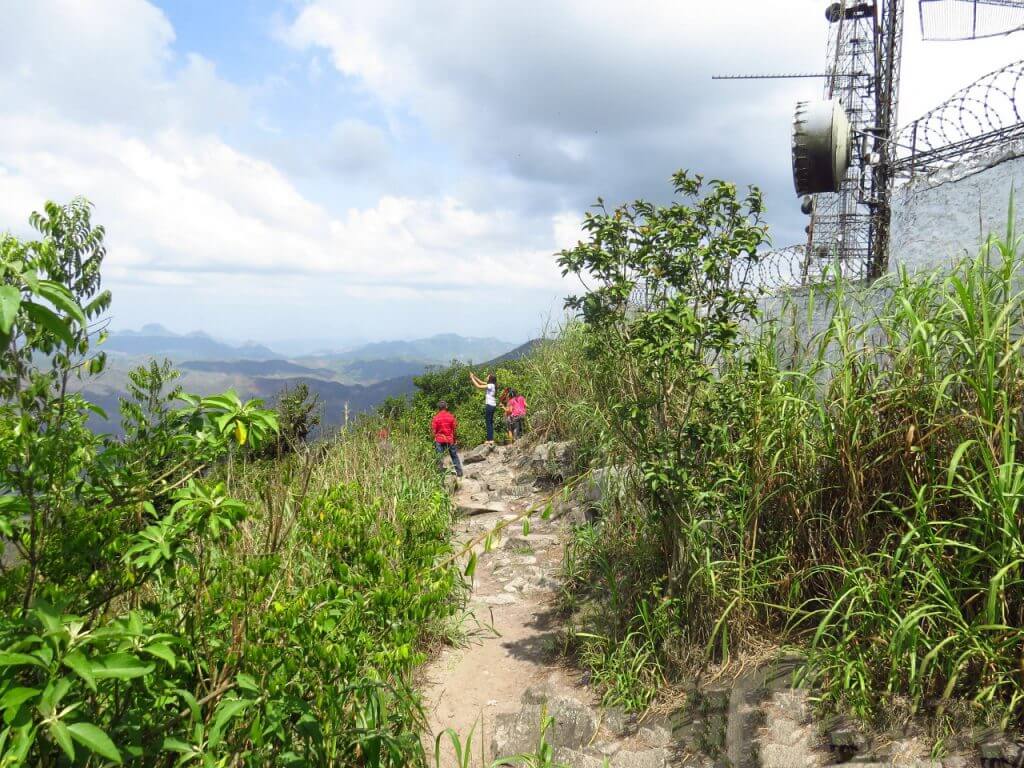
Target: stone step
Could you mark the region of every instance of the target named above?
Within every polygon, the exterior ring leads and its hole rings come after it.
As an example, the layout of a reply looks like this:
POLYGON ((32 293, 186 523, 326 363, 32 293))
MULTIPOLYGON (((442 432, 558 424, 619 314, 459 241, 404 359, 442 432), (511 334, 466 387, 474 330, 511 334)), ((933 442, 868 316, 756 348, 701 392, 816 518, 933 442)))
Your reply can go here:
POLYGON ((458 499, 456 502, 456 509, 459 514, 465 516, 474 516, 486 514, 493 514, 504 515, 508 512, 507 505, 501 501, 475 501, 471 499, 458 499))
POLYGON ((642 768, 665 768, 671 764, 669 750, 661 749, 656 749, 637 751, 623 749, 606 756, 595 751, 581 750, 562 747, 554 751, 555 762, 573 768, 642 768))

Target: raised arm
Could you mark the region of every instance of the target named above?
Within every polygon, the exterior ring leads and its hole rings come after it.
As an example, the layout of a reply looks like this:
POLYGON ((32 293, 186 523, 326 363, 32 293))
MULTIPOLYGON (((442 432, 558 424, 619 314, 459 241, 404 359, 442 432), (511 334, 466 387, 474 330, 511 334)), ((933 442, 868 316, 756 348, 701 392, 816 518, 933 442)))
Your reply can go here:
POLYGON ((481 389, 486 389, 487 385, 486 383, 478 379, 472 371, 470 371, 470 377, 471 381, 476 388, 481 389))

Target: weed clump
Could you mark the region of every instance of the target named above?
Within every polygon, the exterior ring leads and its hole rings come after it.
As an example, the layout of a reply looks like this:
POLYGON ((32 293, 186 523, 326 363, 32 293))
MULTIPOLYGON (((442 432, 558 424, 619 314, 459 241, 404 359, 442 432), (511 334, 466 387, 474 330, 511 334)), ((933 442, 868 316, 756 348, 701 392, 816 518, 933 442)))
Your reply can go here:
POLYGON ((601 617, 577 634, 577 652, 611 700, 641 709, 663 679, 700 664, 723 663, 770 641, 798 646, 809 655, 805 673, 827 701, 878 721, 899 701, 908 713, 947 717, 953 711, 1007 727, 1024 719, 1024 514, 1024 465, 1020 417, 1024 403, 1024 294, 1021 289, 1024 255, 1013 229, 947 272, 889 275, 854 294, 841 282, 815 287, 781 320, 762 319, 741 294, 754 295, 742 281, 756 235, 757 200, 743 204, 718 186, 693 203, 687 214, 639 204, 595 217, 585 242, 563 264, 598 276, 590 293, 572 300, 583 316, 530 360, 525 373, 541 427, 575 440, 593 465, 618 465, 628 498, 607 500, 599 534, 583 529, 569 546, 566 567, 568 603, 602 605, 601 617), (709 204, 745 219, 720 232, 709 204), (728 253, 727 281, 718 262, 728 253))
POLYGON ((231 392, 202 398, 180 391, 171 365, 156 363, 134 370, 122 406, 123 439, 94 432, 88 418, 102 413, 77 392, 79 380, 101 373, 106 362, 93 327, 110 305, 110 293, 99 290, 105 232, 92 224, 90 204, 79 199, 64 207, 50 203, 31 219, 40 239, 25 242, 0 234, 0 671, 0 763, 7 765, 176 765, 425 765, 420 733, 425 719, 411 684, 413 668, 445 633, 464 600, 465 586, 451 555, 452 510, 428 442, 401 428, 383 442, 373 421, 359 424, 328 443, 305 446, 313 409, 304 391, 293 392, 278 415, 231 392))

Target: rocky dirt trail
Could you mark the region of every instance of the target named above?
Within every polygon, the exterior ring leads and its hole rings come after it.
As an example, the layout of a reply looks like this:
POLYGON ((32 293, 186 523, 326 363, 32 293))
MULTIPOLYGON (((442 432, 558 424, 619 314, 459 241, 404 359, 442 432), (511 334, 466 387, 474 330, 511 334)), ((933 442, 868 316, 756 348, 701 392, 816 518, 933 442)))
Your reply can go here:
MULTIPOLYGON (((457 486, 453 497, 460 513, 459 540, 468 543, 493 530, 503 520, 511 523, 493 541, 492 551, 485 552, 482 542, 475 547, 478 556, 470 602, 472 635, 462 647, 447 648, 424 670, 424 694, 434 735, 451 728, 464 738, 473 731, 474 766, 504 756, 535 751, 544 712, 555 720, 545 738, 553 746, 555 762, 576 768, 625 767, 645 768, 681 764, 670 724, 664 719, 637 724, 618 711, 602 711, 594 694, 582 681, 579 673, 557 663, 560 623, 556 602, 563 544, 571 525, 583 523, 582 504, 566 503, 559 495, 558 481, 570 447, 563 443, 547 443, 523 452, 515 448, 476 449, 464 455, 465 477, 457 486), (523 533, 521 522, 510 522, 531 507, 539 510, 531 517, 529 533, 523 533), (545 521, 540 511, 551 501, 554 513, 545 521)), ((441 766, 457 766, 453 746, 443 737, 441 744, 441 766)), ((433 754, 433 738, 427 750, 433 754)))
MULTIPOLYGON (((482 447, 463 455, 465 478, 458 483, 453 499, 460 512, 459 539, 465 544, 495 529, 504 520, 511 524, 493 539, 491 552, 485 552, 483 542, 474 547, 477 557, 469 608, 475 618, 466 624, 471 633, 464 646, 445 649, 426 669, 424 693, 434 734, 452 728, 464 738, 473 731, 473 752, 478 755, 483 747, 488 762, 496 755, 532 748, 534 744, 513 744, 503 736, 507 719, 520 711, 524 692, 545 686, 561 690, 572 690, 576 683, 570 673, 550 663, 558 640, 555 601, 562 550, 562 533, 569 522, 563 517, 542 520, 539 512, 530 517, 530 531, 524 534, 521 522, 510 523, 525 510, 543 507, 551 493, 527 457, 515 450, 499 446, 492 450, 482 447)), ((444 738, 442 765, 456 765, 452 748, 444 738)))
MULTIPOLYGON (((535 751, 545 713, 554 720, 545 737, 554 750, 555 763, 573 768, 661 768, 668 765, 713 768, 812 768, 848 761, 859 766, 904 765, 933 768, 962 768, 973 763, 958 757, 943 761, 923 759, 920 749, 869 749, 855 732, 840 725, 826 729, 814 722, 806 692, 791 688, 793 660, 782 659, 764 664, 733 679, 693 687, 676 710, 637 719, 617 709, 604 709, 579 672, 558 662, 562 619, 556 606, 563 546, 572 525, 587 524, 587 505, 601 495, 592 487, 571 495, 559 492, 559 482, 568 469, 570 444, 546 443, 537 446, 478 448, 464 455, 465 478, 454 487, 453 499, 459 510, 459 540, 465 543, 481 539, 504 520, 507 526, 493 538, 490 552, 480 542, 474 548, 478 558, 469 605, 473 618, 466 622, 467 640, 461 647, 448 647, 424 668, 421 684, 433 735, 452 729, 465 740, 472 730, 473 767, 488 764, 497 757, 535 751), (527 533, 514 518, 535 507, 527 533), (540 511, 550 501, 554 513, 544 520, 540 511)), ((451 743, 443 736, 440 751, 441 766, 458 766, 451 743)), ((435 739, 431 735, 426 751, 433 757, 435 739)))

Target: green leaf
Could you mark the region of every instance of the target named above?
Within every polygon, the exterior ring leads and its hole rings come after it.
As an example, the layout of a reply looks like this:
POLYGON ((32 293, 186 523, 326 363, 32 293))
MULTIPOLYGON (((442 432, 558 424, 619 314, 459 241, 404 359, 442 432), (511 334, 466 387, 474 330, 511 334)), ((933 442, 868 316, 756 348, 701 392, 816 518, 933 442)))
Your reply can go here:
POLYGON ((145 653, 160 659, 168 663, 172 668, 176 665, 177 659, 173 651, 169 645, 165 643, 153 643, 141 649, 143 653, 145 653))
POLYGON ((109 417, 106 411, 100 406, 90 402, 85 402, 85 409, 92 413, 96 414, 104 420, 109 420, 109 417))
POLYGON ((20 523, 20 518, 28 514, 29 508, 27 502, 21 497, 11 495, 9 496, 0 496, 0 534, 9 537, 13 537, 15 532, 15 525, 20 523))
POLYGON ((472 552, 464 573, 465 573, 466 578, 472 580, 474 575, 477 563, 477 556, 476 552, 472 552))
POLYGON ((30 508, 27 500, 19 496, 9 495, 7 496, 0 496, 0 511, 6 514, 19 515, 28 514, 30 508))
POLYGON ((46 664, 34 656, 28 654, 7 652, 0 652, 0 667, 33 665, 39 667, 46 668, 46 664))
POLYGON ((24 304, 26 312, 31 320, 35 323, 50 331, 68 346, 73 346, 74 340, 68 325, 51 310, 46 307, 27 300, 24 304))
POLYGON ((122 757, 116 746, 106 733, 98 727, 92 724, 84 722, 76 722, 67 727, 75 741, 97 754, 117 764, 122 764, 122 757))
POLYGON ((50 682, 44 690, 37 708, 45 717, 49 717, 57 712, 61 701, 71 687, 71 680, 66 677, 61 677, 50 682))
POLYGON ((188 743, 172 737, 165 737, 162 746, 163 750, 171 751, 183 754, 190 754, 195 752, 195 747, 188 743))
POLYGON ((46 630, 46 636, 63 633, 65 629, 60 612, 47 602, 43 600, 38 600, 31 609, 46 630))
POLYGON ((69 729, 64 723, 59 720, 52 720, 48 722, 48 729, 53 739, 67 755, 70 760, 74 761, 75 755, 74 747, 69 729))
POLYGON ((96 375, 100 373, 104 370, 106 363, 106 357, 105 353, 101 353, 89 359, 87 367, 88 371, 91 375, 96 375))
POLYGON ((243 699, 225 699, 218 705, 209 734, 209 745, 214 748, 220 743, 222 734, 224 729, 231 720, 236 717, 250 705, 251 701, 243 699))
POLYGON ((93 674, 93 666, 80 651, 73 651, 63 658, 62 663, 82 678, 90 689, 94 691, 96 690, 95 678, 93 674))
POLYGON ((38 288, 39 279, 36 274, 32 269, 27 269, 21 273, 21 278, 29 289, 29 290, 34 292, 38 288))
POLYGON ((154 665, 144 663, 134 656, 124 653, 115 653, 102 658, 93 666, 93 674, 98 679, 113 679, 126 680, 145 676, 153 671, 154 665))
POLYGON ((0 285, 0 333, 9 334, 21 304, 21 293, 19 289, 12 285, 0 285))
POLYGON ((36 293, 51 302, 54 306, 63 311, 84 327, 87 323, 85 315, 82 309, 76 301, 71 293, 64 285, 48 280, 40 280, 36 293))
POLYGON ((193 721, 202 722, 201 710, 197 700, 192 693, 183 689, 175 689, 175 691, 185 702, 190 711, 193 721))
POLYGON ((225 411, 232 411, 236 409, 241 408, 242 404, 236 393, 232 390, 229 390, 223 394, 202 398, 202 405, 207 408, 225 411))
POLYGON ((17 710, 23 703, 40 694, 39 688, 16 687, 7 691, 0 699, 0 709, 5 710, 17 710))
POLYGON ((259 693, 260 689, 257 683, 253 677, 244 673, 239 673, 236 677, 236 683, 239 688, 255 693, 259 693))

